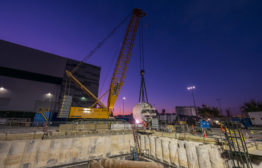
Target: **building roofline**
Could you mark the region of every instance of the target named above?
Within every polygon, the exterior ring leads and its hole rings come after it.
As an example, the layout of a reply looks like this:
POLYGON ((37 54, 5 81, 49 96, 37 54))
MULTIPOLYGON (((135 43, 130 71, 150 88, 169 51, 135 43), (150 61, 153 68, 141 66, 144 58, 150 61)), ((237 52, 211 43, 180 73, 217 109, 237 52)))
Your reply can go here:
MULTIPOLYGON (((57 57, 59 57, 65 59, 69 59, 74 61, 81 62, 80 60, 77 60, 70 58, 65 57, 55 54, 45 51, 44 51, 37 49, 24 45, 8 41, 1 39, 0 40, 0 41, 11 44, 11 45, 15 45, 16 46, 28 48, 35 51, 51 55, 57 57)), ((94 65, 84 62, 82 63, 86 64, 100 69, 102 68, 99 66, 94 65)))

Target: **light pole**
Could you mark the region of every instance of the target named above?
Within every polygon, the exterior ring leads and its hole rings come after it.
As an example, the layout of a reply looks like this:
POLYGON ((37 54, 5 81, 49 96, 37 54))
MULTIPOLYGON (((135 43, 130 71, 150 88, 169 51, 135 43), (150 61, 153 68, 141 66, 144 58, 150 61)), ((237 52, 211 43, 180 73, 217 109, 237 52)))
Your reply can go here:
POLYGON ((125 95, 122 99, 123 101, 123 116, 124 114, 124 104, 126 99, 125 95))
POLYGON ((49 102, 49 110, 51 107, 51 103, 53 96, 53 94, 49 92, 50 93, 45 94, 45 99, 46 97, 48 104, 49 102))
POLYGON ((198 116, 198 114, 196 104, 194 94, 194 90, 197 88, 193 85, 194 86, 190 86, 186 88, 188 89, 186 90, 191 91, 193 100, 194 106, 196 112, 196 116, 198 116))
POLYGON ((215 99, 217 100, 218 106, 220 113, 220 115, 223 115, 223 113, 221 101, 223 99, 220 98, 215 99))
POLYGON ((51 116, 52 101, 53 96, 54 95, 50 92, 47 93, 43 96, 47 99, 48 107, 49 116, 48 114, 48 120, 50 120, 51 116))

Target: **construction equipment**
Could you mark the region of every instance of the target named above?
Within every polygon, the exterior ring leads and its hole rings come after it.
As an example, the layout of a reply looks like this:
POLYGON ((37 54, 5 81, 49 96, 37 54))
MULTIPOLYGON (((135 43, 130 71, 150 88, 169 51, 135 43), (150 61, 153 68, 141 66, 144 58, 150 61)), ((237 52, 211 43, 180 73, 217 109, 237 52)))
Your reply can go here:
POLYGON ((133 151, 134 153, 134 160, 138 160, 138 156, 141 152, 140 144, 139 143, 137 133, 137 127, 134 123, 134 125, 132 125, 132 128, 134 140, 134 144, 135 146, 133 151))
POLYGON ((144 126, 150 128, 151 128, 152 122, 151 124, 152 118, 156 116, 156 111, 155 109, 148 101, 147 91, 145 82, 144 73, 145 75, 144 64, 144 57, 143 38, 143 25, 141 25, 140 28, 140 36, 139 40, 140 46, 140 71, 141 79, 139 95, 139 103, 134 106, 133 111, 133 118, 134 118, 136 123, 144 123, 144 126))
MULTIPOLYGON (((115 103, 123 85, 127 69, 135 39, 140 17, 146 16, 142 10, 138 9, 134 9, 132 15, 132 16, 127 29, 125 35, 118 58, 111 81, 107 103, 107 105, 104 105, 99 98, 98 98, 86 87, 72 74, 76 71, 77 66, 72 72, 66 70, 66 75, 77 85, 87 94, 91 96, 95 100, 94 104, 99 106, 99 108, 92 108, 95 106, 87 107, 71 107, 69 115, 69 118, 93 119, 107 119, 111 116, 115 103)), ((98 45, 95 49, 99 48, 106 39, 110 37, 112 33, 98 45)), ((89 56, 93 54, 95 50, 93 50, 89 56)), ((113 32, 116 30, 114 28, 113 32)))
POLYGON ((238 123, 234 122, 225 122, 225 131, 224 131, 227 144, 228 144, 229 152, 228 150, 228 155, 233 167, 242 167, 251 168, 253 167, 248 153, 248 150, 244 135, 243 134, 240 128, 238 123))
POLYGON ((143 123, 143 122, 147 123, 151 122, 152 118, 156 116, 156 112, 155 108, 151 107, 153 106, 148 103, 143 102, 136 104, 133 108, 133 113, 132 113, 135 120, 136 124, 143 123))
POLYGON ((43 117, 44 121, 48 121, 47 116, 46 117, 45 113, 50 111, 50 108, 39 108, 37 113, 38 113, 43 117))

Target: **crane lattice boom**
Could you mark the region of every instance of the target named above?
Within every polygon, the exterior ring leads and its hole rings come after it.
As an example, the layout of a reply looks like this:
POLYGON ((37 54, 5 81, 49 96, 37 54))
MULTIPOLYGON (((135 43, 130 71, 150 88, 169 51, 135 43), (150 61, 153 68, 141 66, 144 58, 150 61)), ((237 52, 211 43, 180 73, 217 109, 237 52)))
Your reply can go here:
POLYGON ((110 113, 111 113, 114 105, 118 96, 123 85, 131 54, 138 27, 139 22, 139 18, 145 16, 145 13, 141 11, 143 10, 137 9, 133 9, 133 14, 128 26, 121 48, 117 62, 113 75, 110 86, 110 87, 107 106, 110 113))

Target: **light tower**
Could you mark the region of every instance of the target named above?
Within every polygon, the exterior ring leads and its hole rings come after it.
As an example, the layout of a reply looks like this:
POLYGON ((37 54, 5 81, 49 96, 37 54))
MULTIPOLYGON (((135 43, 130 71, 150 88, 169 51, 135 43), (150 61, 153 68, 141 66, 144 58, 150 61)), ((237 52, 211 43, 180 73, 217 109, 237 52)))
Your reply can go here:
POLYGON ((124 104, 126 99, 125 95, 122 99, 123 101, 123 116, 124 114, 124 104))
POLYGON ((196 112, 197 117, 198 115, 195 99, 194 92, 194 91, 196 88, 194 85, 192 86, 187 87, 187 90, 190 91, 191 91, 193 100, 194 107, 196 112))

